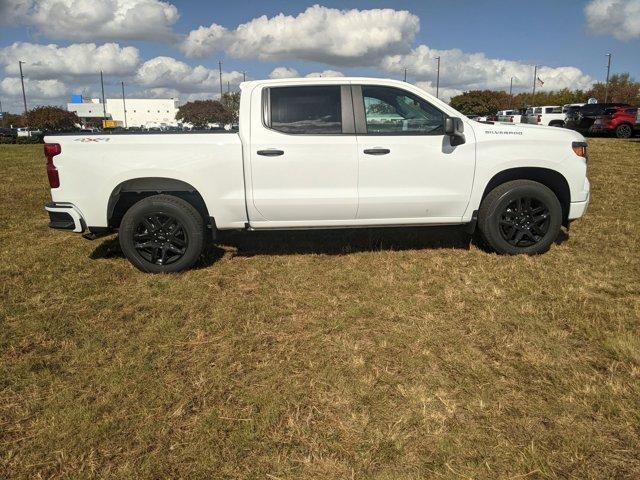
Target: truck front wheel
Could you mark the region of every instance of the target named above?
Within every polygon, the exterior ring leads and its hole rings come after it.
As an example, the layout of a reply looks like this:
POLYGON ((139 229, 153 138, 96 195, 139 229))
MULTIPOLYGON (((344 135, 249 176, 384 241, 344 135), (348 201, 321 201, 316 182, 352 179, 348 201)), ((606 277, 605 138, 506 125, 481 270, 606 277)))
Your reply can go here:
POLYGON ((484 239, 493 250, 500 254, 538 254, 547 251, 558 235, 562 222, 562 207, 556 195, 546 186, 537 182, 529 180, 513 180, 500 185, 491 191, 481 203, 478 215, 478 226, 484 239))
POLYGON ((191 204, 175 196, 161 194, 144 198, 133 205, 124 215, 119 230, 119 240, 123 253, 136 268, 145 272, 158 273, 178 272, 190 268, 199 259, 204 247, 205 228, 203 218, 191 204))

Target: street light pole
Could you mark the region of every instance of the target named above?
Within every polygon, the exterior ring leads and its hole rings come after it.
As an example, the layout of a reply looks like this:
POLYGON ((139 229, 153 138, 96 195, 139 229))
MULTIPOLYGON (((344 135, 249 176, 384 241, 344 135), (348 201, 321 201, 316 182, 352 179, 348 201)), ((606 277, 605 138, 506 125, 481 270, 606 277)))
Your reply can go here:
POLYGON ((243 73, 243 82, 247 81, 246 80, 246 71, 241 72, 243 73))
POLYGON ((510 100, 510 109, 513 109, 513 96, 512 92, 513 82, 513 77, 511 77, 510 82, 510 88, 509 92, 510 100))
POLYGON ((124 82, 121 82, 122 88, 122 98, 123 102, 124 118, 125 129, 127 129, 128 128, 126 111, 125 92, 124 86, 124 82))
POLYGON ((535 65, 534 68, 533 86, 532 97, 532 106, 534 106, 535 100, 536 87, 537 79, 537 65, 535 65))
POLYGON ((440 67, 440 56, 438 56, 437 58, 436 56, 437 62, 437 72, 436 91, 436 98, 439 98, 439 87, 440 67))
POLYGON ((608 100, 608 93, 609 81, 611 62, 611 53, 607 53, 606 56, 608 57, 607 72, 606 78, 605 93, 605 98, 604 103, 606 104, 608 100))
POLYGON ((101 87, 102 97, 103 111, 103 115, 105 121, 107 119, 106 114, 105 95, 104 90, 103 73, 101 69, 100 73, 101 87))
POLYGON ((24 109, 24 113, 26 117, 27 112, 26 93, 25 95, 24 78, 22 68, 22 64, 27 62, 19 61, 19 67, 21 80, 22 90, 24 109))
POLYGON ((221 68, 222 63, 223 62, 219 61, 219 71, 220 89, 220 100, 222 103, 223 97, 223 92, 222 73, 222 66, 221 68))

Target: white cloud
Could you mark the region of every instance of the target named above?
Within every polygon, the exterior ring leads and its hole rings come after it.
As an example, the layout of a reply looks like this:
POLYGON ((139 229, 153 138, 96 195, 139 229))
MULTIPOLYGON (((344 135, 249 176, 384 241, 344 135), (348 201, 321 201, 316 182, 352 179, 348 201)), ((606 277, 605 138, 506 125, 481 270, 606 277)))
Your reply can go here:
POLYGON ((458 89, 454 88, 445 88, 440 86, 437 91, 435 82, 427 81, 418 81, 415 85, 423 90, 424 90, 434 96, 438 93, 437 97, 441 100, 448 102, 451 98, 455 96, 463 93, 463 90, 458 89))
MULTIPOLYGON (((393 55, 385 57, 381 63, 381 68, 386 72, 400 77, 407 67, 409 77, 420 82, 430 82, 435 86, 437 71, 437 57, 441 57, 440 78, 441 92, 445 89, 460 90, 485 89, 509 89, 510 78, 514 76, 514 90, 528 88, 532 85, 534 66, 517 61, 487 58, 483 53, 465 53, 458 49, 444 50, 435 50, 421 44, 406 55, 393 55)), ((588 89, 594 80, 576 67, 544 67, 538 67, 538 75, 544 82, 544 90, 554 90, 563 88, 578 89, 588 89)))
POLYGON ((34 27, 37 33, 50 38, 77 40, 167 40, 175 37, 170 28, 179 18, 178 9, 168 2, 157 0, 2 0, 0 8, 0 23, 9 24, 19 24, 34 27))
MULTIPOLYGON (((59 99, 68 93, 68 88, 64 83, 58 80, 36 80, 24 79, 25 91, 31 106, 33 106, 32 97, 36 99, 59 99)), ((19 77, 7 77, 0 81, 0 92, 4 95, 21 99, 22 93, 22 89, 21 82, 19 77)))
POLYGON ((231 32, 216 24, 200 28, 189 33, 180 47, 188 57, 205 57, 224 49, 234 58, 256 58, 267 61, 286 59, 295 59, 335 65, 369 65, 377 62, 384 55, 407 52, 419 28, 419 18, 409 12, 390 9, 353 10, 341 10, 315 5, 296 16, 280 14, 270 18, 262 16, 240 25, 231 32))
POLYGON ((585 13, 587 21, 587 27, 589 31, 596 34, 611 35, 620 40, 625 41, 637 38, 640 38, 640 0, 591 0, 585 8, 585 13))
MULTIPOLYGON (((218 70, 209 69, 201 65, 193 67, 172 57, 160 56, 144 62, 137 71, 134 81, 139 85, 155 89, 163 88, 186 94, 197 93, 206 93, 210 97, 220 93, 220 79, 218 70)), ((237 71, 227 72, 222 72, 223 91, 227 90, 227 81, 231 89, 235 89, 243 79, 243 74, 237 71)))
POLYGON ((313 72, 306 75, 305 76, 306 78, 333 77, 344 77, 344 74, 341 72, 333 70, 325 70, 321 72, 313 72))
POLYGON ((128 75, 134 73, 140 61, 138 48, 132 47, 121 47, 115 43, 109 43, 99 46, 93 43, 73 44, 66 47, 60 47, 54 44, 45 45, 17 42, 0 50, 0 65, 4 65, 5 72, 9 75, 19 75, 19 60, 26 62, 23 66, 25 76, 34 79, 45 79, 75 77, 86 75, 98 75, 100 68, 108 75, 128 75))
POLYGON ((295 78, 300 77, 299 73, 296 69, 285 67, 276 67, 269 75, 269 79, 274 79, 295 78))

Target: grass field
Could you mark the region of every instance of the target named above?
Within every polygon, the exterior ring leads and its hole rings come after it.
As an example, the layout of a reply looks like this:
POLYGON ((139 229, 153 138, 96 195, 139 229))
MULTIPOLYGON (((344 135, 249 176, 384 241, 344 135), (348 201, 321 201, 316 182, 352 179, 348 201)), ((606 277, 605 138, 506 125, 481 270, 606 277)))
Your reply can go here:
POLYGON ((459 229, 403 229, 225 235, 208 253, 199 268, 180 275, 155 276, 139 273, 119 254, 114 236, 90 242, 75 235, 48 230, 43 204, 50 198, 40 146, 1 146, 0 235, 1 322, 0 478, 230 478, 245 479, 591 478, 640 479, 640 141, 591 139, 589 175, 592 182, 592 202, 586 215, 542 257, 500 257, 477 249, 459 229))

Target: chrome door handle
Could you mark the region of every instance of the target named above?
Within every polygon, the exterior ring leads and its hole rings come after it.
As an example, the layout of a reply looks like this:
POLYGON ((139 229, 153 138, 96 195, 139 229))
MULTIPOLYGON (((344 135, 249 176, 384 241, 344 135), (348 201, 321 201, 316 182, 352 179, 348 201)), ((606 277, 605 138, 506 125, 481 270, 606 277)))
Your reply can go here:
POLYGON ((272 149, 267 149, 265 150, 258 150, 257 153, 259 155, 272 157, 270 156, 280 156, 284 154, 284 150, 272 149))
POLYGON ((365 148, 364 153, 370 155, 385 155, 390 153, 390 149, 382 148, 374 148, 372 149, 366 149, 365 148))

